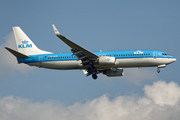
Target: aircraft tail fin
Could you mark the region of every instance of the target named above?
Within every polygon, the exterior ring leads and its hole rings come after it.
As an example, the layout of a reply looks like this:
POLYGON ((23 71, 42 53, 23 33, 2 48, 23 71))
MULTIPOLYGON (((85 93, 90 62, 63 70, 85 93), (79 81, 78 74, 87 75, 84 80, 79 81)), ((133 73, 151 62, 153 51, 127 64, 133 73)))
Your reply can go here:
POLYGON ((15 57, 25 59, 30 57, 28 56, 14 50, 7 47, 5 47, 8 51, 12 53, 15 57))
POLYGON ((19 52, 26 55, 30 55, 45 54, 51 54, 51 52, 49 52, 41 50, 38 48, 37 47, 30 39, 22 30, 20 27, 13 27, 13 30, 17 46, 18 52, 19 52))

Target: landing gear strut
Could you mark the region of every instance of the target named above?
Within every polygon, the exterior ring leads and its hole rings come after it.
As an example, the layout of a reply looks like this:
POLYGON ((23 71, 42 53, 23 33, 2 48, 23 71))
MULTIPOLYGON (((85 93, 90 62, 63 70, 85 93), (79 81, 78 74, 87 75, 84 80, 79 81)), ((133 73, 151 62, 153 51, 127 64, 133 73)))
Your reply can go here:
POLYGON ((158 67, 157 72, 160 73, 160 69, 158 67))
POLYGON ((92 77, 94 80, 97 79, 97 70, 94 66, 92 62, 91 65, 87 70, 88 73, 93 75, 92 76, 92 77))

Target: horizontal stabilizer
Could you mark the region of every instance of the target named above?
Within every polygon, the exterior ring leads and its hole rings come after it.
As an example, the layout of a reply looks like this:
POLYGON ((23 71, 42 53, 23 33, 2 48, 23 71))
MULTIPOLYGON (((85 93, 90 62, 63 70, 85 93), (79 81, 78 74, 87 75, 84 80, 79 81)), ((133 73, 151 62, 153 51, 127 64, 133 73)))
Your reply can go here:
POLYGON ((5 47, 8 51, 12 53, 15 57, 25 59, 25 58, 29 58, 29 56, 23 54, 14 50, 7 47, 5 47))

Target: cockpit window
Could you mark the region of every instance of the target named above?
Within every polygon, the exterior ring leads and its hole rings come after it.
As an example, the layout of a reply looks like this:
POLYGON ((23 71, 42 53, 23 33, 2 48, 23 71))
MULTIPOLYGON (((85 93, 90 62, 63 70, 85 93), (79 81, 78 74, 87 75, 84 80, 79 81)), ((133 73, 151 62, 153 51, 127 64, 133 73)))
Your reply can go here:
POLYGON ((166 53, 162 53, 162 55, 169 55, 166 53))

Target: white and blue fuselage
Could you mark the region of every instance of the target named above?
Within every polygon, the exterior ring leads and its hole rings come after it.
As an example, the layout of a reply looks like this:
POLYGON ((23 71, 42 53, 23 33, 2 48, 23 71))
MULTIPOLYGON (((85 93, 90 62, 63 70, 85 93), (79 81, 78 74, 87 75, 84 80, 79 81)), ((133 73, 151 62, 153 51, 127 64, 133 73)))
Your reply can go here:
MULTIPOLYGON (((99 56, 106 56, 115 57, 116 59, 115 63, 113 66, 95 65, 97 64, 93 65, 98 69, 120 68, 135 67, 156 67, 160 65, 167 65, 177 60, 173 57, 165 53, 160 51, 144 50, 137 50, 135 51, 118 51, 98 52, 92 52, 95 54, 99 56)), ((18 59, 19 62, 27 64, 31 66, 35 66, 40 67, 52 69, 66 70, 75 69, 88 69, 86 68, 90 66, 83 66, 76 56, 71 53, 58 53, 54 54, 46 54, 34 55, 30 55, 30 57, 26 59, 18 59)))
POLYGON ((60 33, 54 25, 53 24, 53 28, 56 35, 58 37, 71 48, 71 53, 58 53, 54 54, 54 53, 41 50, 37 47, 21 29, 20 27, 13 27, 13 30, 17 46, 18 51, 14 50, 10 48, 6 47, 5 48, 10 52, 17 58, 18 62, 19 63, 23 63, 27 64, 31 66, 35 66, 45 68, 51 69, 64 70, 83 69, 85 75, 90 76, 88 75, 92 75, 93 79, 97 79, 97 74, 102 73, 108 76, 108 77, 117 76, 123 76, 124 73, 122 68, 139 67, 158 67, 157 73, 161 72, 160 71, 159 69, 177 60, 175 58, 169 55, 164 52, 151 50, 142 50, 124 51, 120 51, 92 52, 84 48, 63 36, 60 33))

